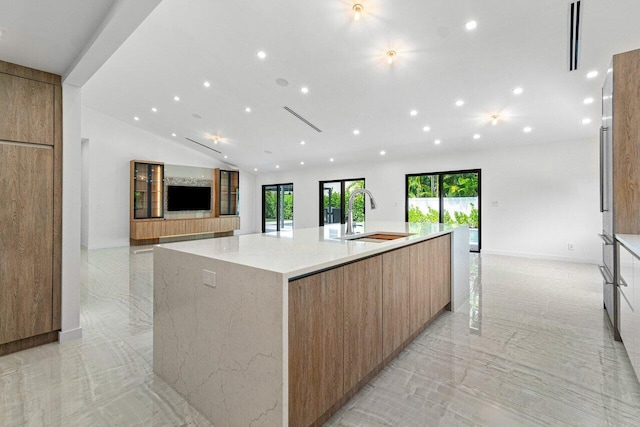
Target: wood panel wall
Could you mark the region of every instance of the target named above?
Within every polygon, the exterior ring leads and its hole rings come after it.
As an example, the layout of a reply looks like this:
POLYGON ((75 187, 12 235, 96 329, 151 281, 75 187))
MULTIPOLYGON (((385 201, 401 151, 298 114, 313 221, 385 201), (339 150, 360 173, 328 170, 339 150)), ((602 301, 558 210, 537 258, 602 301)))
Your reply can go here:
POLYGON ((0 61, 0 103, 2 110, 0 117, 0 226, 0 355, 9 353, 56 340, 61 323, 62 173, 62 92, 60 76, 0 61))

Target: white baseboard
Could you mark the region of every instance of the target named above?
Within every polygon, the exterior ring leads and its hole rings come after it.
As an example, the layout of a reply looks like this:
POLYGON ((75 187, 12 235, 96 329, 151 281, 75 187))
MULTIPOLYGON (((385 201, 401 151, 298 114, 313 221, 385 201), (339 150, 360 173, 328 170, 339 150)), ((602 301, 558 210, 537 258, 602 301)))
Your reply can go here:
POLYGON ((523 258, 540 259, 545 260, 578 263, 592 264, 596 265, 602 262, 599 260, 569 257, 555 256, 542 254, 500 251, 493 250, 481 249, 481 255, 496 255, 518 257, 523 258))
POLYGON ((59 341, 60 343, 67 342, 73 340, 82 338, 82 328, 80 327, 78 328, 66 331, 60 331, 59 334, 59 341))

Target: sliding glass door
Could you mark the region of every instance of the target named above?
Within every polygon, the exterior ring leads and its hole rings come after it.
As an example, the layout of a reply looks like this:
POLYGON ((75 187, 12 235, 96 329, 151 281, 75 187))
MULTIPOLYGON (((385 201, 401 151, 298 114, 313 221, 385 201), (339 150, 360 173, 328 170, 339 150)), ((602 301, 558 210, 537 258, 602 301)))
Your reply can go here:
MULTIPOLYGON (((362 179, 349 179, 330 181, 320 181, 320 208, 319 225, 331 224, 338 223, 345 224, 348 216, 348 201, 352 192, 358 189, 365 188, 365 181, 363 177, 362 179)), ((355 225, 364 223, 365 213, 365 203, 364 194, 359 194, 354 198, 353 211, 355 225)))
POLYGON ((424 222, 454 224, 465 224, 469 226, 470 232, 470 250, 477 253, 480 249, 480 170, 466 170, 460 171, 406 175, 406 222, 424 222))
POLYGON ((262 187, 263 213, 263 223, 262 232, 284 231, 293 230, 293 184, 275 184, 273 185, 265 185, 262 187))

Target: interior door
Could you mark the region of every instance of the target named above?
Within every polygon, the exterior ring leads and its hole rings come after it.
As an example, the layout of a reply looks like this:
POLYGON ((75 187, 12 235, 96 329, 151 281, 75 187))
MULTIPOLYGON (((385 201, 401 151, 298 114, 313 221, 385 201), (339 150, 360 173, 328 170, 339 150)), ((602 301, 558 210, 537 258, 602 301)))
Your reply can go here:
POLYGON ((17 145, 0 142, 0 200, 2 204, 0 211, 0 344, 14 341, 52 331, 53 262, 53 150, 47 146, 17 145))

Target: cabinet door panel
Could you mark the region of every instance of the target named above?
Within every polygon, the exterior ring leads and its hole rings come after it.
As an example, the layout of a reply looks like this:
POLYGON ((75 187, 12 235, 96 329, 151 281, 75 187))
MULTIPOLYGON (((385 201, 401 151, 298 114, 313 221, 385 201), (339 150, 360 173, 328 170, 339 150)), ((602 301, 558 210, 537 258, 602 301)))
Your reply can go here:
POLYGON ((434 272, 429 262, 429 256, 435 251, 433 239, 425 242, 414 245, 410 247, 410 272, 411 276, 410 287, 410 333, 412 334, 416 332, 431 319, 431 288, 436 281, 434 279, 434 272))
POLYGON ((429 264, 430 269, 435 272, 434 277, 435 283, 433 284, 431 296, 431 315, 434 316, 448 304, 451 302, 451 273, 450 269, 451 263, 451 251, 450 234, 433 239, 434 244, 432 253, 428 254, 429 264))
POLYGON ((403 343, 409 336, 409 302, 410 262, 410 248, 405 248, 382 254, 383 264, 383 358, 387 357, 403 343))
POLYGON ((54 86, 48 84, 4 74, 0 74, 0 105, 2 105, 2 114, 0 114, 0 140, 34 143, 48 145, 54 145, 54 86))
POLYGON ((290 282, 289 287, 289 338, 289 425, 309 425, 337 401, 343 394, 343 269, 335 269, 290 282))
POLYGON ((13 341, 52 331, 53 260, 53 149, 0 144, 0 200, 3 204, 0 214, 0 344, 13 341))
POLYGON ((382 257, 378 256, 344 266, 344 273, 344 388, 347 392, 382 362, 382 257))

